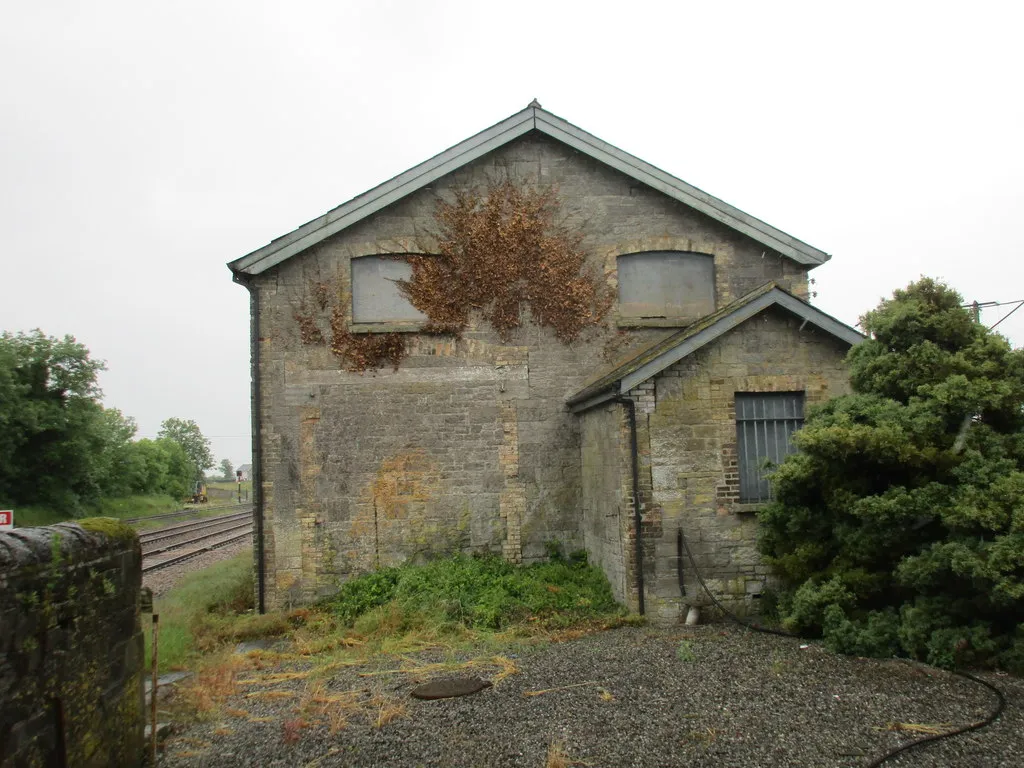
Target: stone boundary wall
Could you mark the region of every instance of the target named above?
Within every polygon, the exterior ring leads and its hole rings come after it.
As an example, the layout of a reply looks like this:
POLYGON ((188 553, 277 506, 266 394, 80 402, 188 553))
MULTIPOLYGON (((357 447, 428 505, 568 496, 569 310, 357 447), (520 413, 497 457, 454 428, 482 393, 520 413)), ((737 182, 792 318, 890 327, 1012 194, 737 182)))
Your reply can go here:
POLYGON ((144 646, 140 620, 141 552, 137 534, 126 525, 107 517, 51 526, 0 532, 0 768, 47 766, 84 768, 140 765, 144 749, 144 646))

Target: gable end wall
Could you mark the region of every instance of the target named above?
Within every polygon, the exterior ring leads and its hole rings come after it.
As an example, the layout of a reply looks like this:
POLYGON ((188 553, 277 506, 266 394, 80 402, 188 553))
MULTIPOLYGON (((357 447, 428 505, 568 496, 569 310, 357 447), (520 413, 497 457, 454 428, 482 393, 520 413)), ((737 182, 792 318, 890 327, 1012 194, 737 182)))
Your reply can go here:
MULTIPOLYGON (((260 306, 261 468, 265 524, 266 604, 270 607, 309 601, 334 590, 339 582, 366 570, 451 551, 491 551, 517 562, 543 558, 545 541, 560 540, 568 550, 584 546, 580 421, 568 412, 563 401, 597 371, 631 348, 669 335, 671 328, 609 328, 567 347, 529 322, 505 342, 484 324, 475 323, 458 343, 448 337, 408 333, 410 354, 397 369, 360 374, 343 371, 326 345, 303 345, 294 315, 315 308, 311 285, 326 281, 345 302, 350 300, 350 260, 375 253, 430 252, 436 197, 452 198, 452 190, 506 177, 558 187, 567 225, 581 232, 591 265, 614 286, 616 255, 645 250, 691 250, 716 255, 716 301, 719 307, 771 279, 799 296, 807 296, 805 269, 722 225, 546 137, 531 133, 254 278, 260 306)), ((329 335, 329 324, 323 315, 319 328, 329 335)))

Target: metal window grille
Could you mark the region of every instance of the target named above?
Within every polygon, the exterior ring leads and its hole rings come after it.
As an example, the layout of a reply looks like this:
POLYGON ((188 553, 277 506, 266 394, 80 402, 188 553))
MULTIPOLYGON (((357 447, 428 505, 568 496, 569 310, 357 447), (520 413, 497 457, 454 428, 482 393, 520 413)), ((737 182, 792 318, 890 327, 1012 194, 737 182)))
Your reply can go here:
POLYGON ((737 429, 737 447, 741 502, 758 502, 771 500, 771 491, 766 464, 776 465, 795 450, 791 437, 802 426, 804 418, 804 392, 787 392, 783 393, 736 393, 735 402, 737 429))

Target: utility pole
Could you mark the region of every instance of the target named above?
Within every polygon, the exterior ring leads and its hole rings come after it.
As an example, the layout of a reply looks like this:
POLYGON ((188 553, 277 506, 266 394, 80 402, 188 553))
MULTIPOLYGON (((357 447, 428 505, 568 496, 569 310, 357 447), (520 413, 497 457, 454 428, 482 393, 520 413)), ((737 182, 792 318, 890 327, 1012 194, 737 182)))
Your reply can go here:
POLYGON ((970 310, 975 322, 980 324, 980 310, 983 308, 997 307, 1015 304, 1014 308, 1008 312, 994 324, 988 328, 991 330, 1000 324, 1024 305, 1024 299, 1005 302, 999 302, 995 301, 979 302, 976 300, 968 304, 961 305, 962 308, 966 308, 970 310))

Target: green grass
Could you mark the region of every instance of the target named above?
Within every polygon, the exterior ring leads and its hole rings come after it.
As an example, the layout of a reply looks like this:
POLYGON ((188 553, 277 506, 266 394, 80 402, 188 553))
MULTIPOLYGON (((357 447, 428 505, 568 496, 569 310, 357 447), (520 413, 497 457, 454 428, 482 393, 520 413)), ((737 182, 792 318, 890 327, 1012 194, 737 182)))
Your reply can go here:
MULTIPOLYGON (((233 482, 211 482, 207 483, 208 488, 215 488, 224 490, 237 491, 238 486, 237 482, 231 481, 233 482)), ((243 481, 241 484, 241 488, 243 492, 252 490, 252 481, 243 481)))
POLYGON ((102 500, 85 506, 84 514, 73 517, 60 510, 44 507, 25 507, 15 508, 15 527, 44 526, 85 517, 113 517, 119 519, 150 516, 175 511, 182 508, 180 501, 169 496, 154 495, 152 496, 135 496, 102 500))
MULTIPOLYGON (((346 582, 335 596, 317 606, 261 615, 253 611, 253 565, 250 551, 187 576, 177 586, 155 601, 154 611, 159 617, 158 670, 162 672, 182 668, 202 668, 204 663, 219 658, 217 653, 244 639, 268 636, 288 636, 305 658, 341 650, 365 656, 432 647, 509 645, 518 637, 542 637, 567 631, 588 631, 629 621, 613 598, 607 579, 582 556, 523 566, 513 565, 496 556, 470 557, 459 555, 426 563, 383 569, 346 582)), ((151 658, 151 624, 145 620, 147 664, 151 658)))
MULTIPOLYGON (((247 550, 230 559, 189 574, 178 585, 154 601, 154 613, 159 616, 158 669, 162 672, 188 667, 195 657, 215 650, 227 644, 251 638, 285 633, 290 628, 283 614, 257 614, 253 612, 253 560, 251 551, 247 550)), ((143 620, 147 665, 151 670, 152 626, 148 620, 143 620)))

